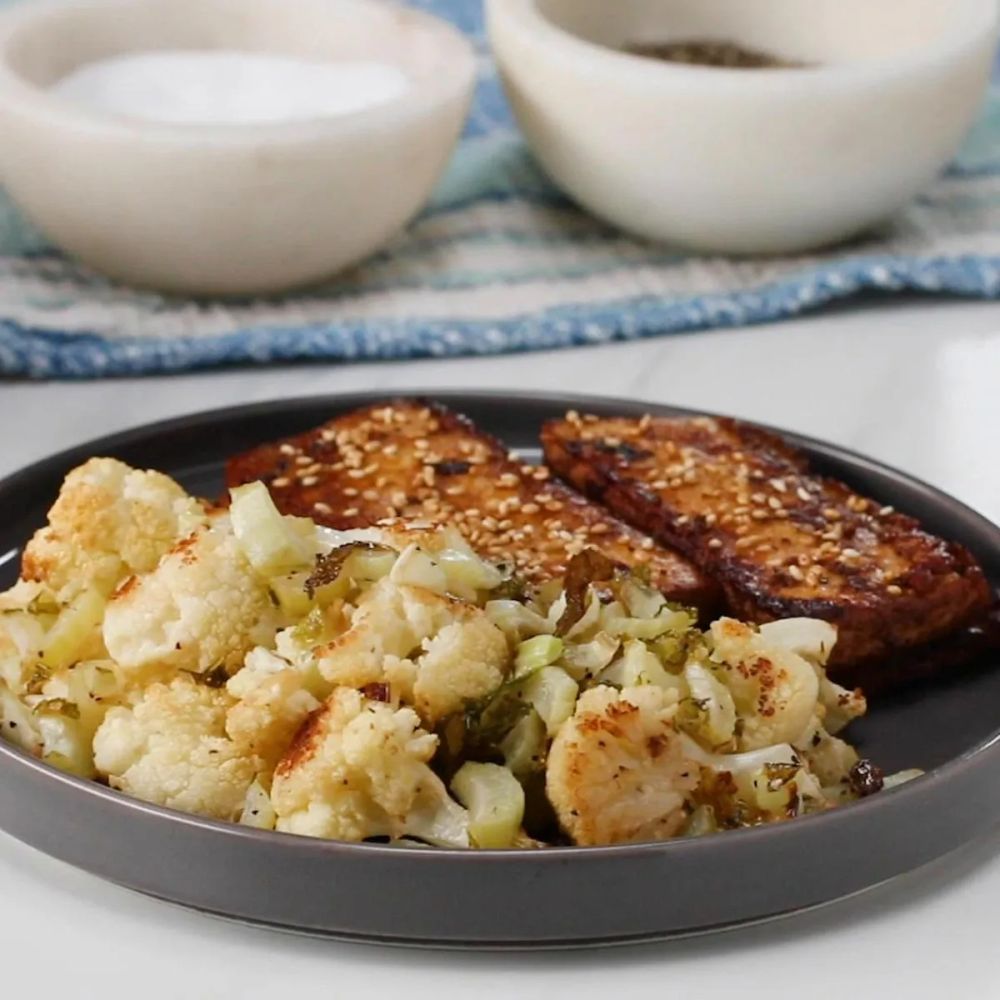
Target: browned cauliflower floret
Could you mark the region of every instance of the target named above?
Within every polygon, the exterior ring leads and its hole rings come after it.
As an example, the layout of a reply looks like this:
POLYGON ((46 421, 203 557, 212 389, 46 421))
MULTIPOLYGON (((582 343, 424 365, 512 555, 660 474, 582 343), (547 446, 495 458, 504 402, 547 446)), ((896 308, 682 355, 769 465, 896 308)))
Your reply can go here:
POLYGON ((678 702, 675 694, 654 684, 617 690, 607 686, 594 687, 580 696, 573 716, 561 727, 550 749, 546 777, 547 794, 564 829, 580 846, 666 839, 676 835, 687 819, 686 802, 699 781, 700 767, 686 755, 685 745, 673 724, 678 702))
POLYGON ((213 689, 185 677, 175 678, 169 685, 157 683, 147 688, 134 708, 118 707, 110 709, 93 738, 96 770, 107 777, 111 786, 146 801, 218 819, 231 820, 240 816, 248 788, 260 768, 260 760, 226 737, 226 713, 234 701, 224 689, 213 689))
POLYGON ((337 687, 322 707, 309 718, 275 772, 271 794, 279 831, 354 842, 375 836, 414 837, 444 846, 468 846, 468 818, 465 810, 452 800, 428 763, 436 751, 437 737, 421 729, 415 711, 366 699, 359 691, 337 687))
POLYGON ((238 701, 228 710, 225 729, 232 740, 262 760, 264 776, 269 779, 277 762, 287 750, 300 726, 308 715, 319 707, 320 703, 308 688, 308 679, 303 672, 278 656, 262 648, 256 648, 248 654, 245 666, 228 681, 227 690, 238 701))
POLYGON ((172 549, 151 573, 131 578, 109 601, 104 621, 104 639, 110 656, 128 673, 139 675, 183 671, 203 673, 219 667, 233 671, 255 645, 271 645, 280 621, 265 583, 253 572, 233 534, 227 516, 216 515, 209 526, 189 536, 172 549))
POLYGON ((90 587, 107 594, 123 579, 133 573, 146 573, 154 569, 161 556, 205 518, 202 506, 170 478, 158 472, 137 470, 111 458, 94 458, 69 473, 49 514, 49 524, 37 532, 24 551, 21 575, 27 580, 41 582, 61 601, 66 601, 90 587))
POLYGON ((819 691, 819 678, 813 665, 787 648, 770 641, 752 626, 729 618, 723 618, 711 624, 710 633, 713 643, 712 661, 718 665, 716 675, 730 690, 739 716, 743 723, 738 742, 738 750, 751 750, 781 743, 795 743, 811 723, 816 710, 819 691))
POLYGON ((432 725, 471 702, 484 698, 498 687, 509 669, 510 653, 504 634, 474 605, 418 587, 397 584, 384 578, 363 596, 345 633, 314 652, 321 674, 333 684, 360 687, 373 683, 389 682, 394 695, 415 706, 424 721, 432 725))

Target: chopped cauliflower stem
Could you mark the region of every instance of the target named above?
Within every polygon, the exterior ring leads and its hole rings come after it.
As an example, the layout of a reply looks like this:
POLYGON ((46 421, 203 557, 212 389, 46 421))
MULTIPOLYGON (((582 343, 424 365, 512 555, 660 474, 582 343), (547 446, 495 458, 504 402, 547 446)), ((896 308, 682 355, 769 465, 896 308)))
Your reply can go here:
MULTIPOLYGON (((22 750, 70 773, 97 780, 151 803, 262 829, 349 841, 416 842, 450 848, 508 848, 654 841, 779 821, 852 801, 882 788, 883 774, 844 739, 844 729, 867 710, 863 692, 840 687, 825 674, 838 632, 827 622, 791 618, 758 626, 723 617, 702 632, 694 610, 671 604, 645 581, 588 548, 571 559, 564 578, 534 588, 478 554, 456 528, 412 523, 339 532, 280 514, 262 483, 234 490, 229 510, 212 509, 160 473, 135 470, 112 459, 93 459, 68 475, 48 521, 25 548, 21 580, 0 597, 0 734, 22 750)), ((885 777, 886 788, 914 776, 885 777)))

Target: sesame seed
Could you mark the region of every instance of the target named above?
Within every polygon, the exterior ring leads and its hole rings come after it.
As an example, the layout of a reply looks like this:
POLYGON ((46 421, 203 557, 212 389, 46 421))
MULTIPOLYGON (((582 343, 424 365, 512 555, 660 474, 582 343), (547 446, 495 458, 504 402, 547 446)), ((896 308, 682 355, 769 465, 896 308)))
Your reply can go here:
POLYGON ((364 478, 366 474, 363 469, 356 468, 352 468, 347 470, 347 474, 349 478, 356 479, 364 478))
POLYGON ((295 447, 288 443, 284 443, 280 445, 279 450, 282 454, 288 455, 292 455, 296 454, 297 450, 295 447))
POLYGON ((851 559, 860 558, 861 554, 857 549, 846 547, 841 550, 841 555, 845 558, 851 559))
POLYGON ((546 466, 541 466, 536 469, 533 475, 533 478, 538 481, 544 481, 549 479, 550 475, 550 471, 546 466))
POLYGON ((310 487, 315 485, 319 482, 318 477, 313 475, 311 476, 306 476, 300 479, 302 486, 306 487, 310 487))
POLYGON ((895 512, 895 508, 891 505, 887 505, 880 508, 878 512, 880 516, 887 516, 895 512))
POLYGON ((777 498, 772 496, 768 498, 767 503, 770 508, 776 511, 782 509, 782 505, 781 501, 777 498))
POLYGON ((652 416, 648 413, 643 415, 638 424, 638 430, 642 432, 646 431, 649 427, 652 421, 652 416))
POLYGON ((779 478, 776 478, 769 480, 769 484, 777 491, 783 493, 787 492, 787 487, 785 481, 779 478))
POLYGON ((607 533, 610 530, 607 524, 599 522, 590 526, 588 530, 591 535, 599 535, 607 533))
POLYGON ((668 481, 661 479, 657 479, 651 483, 652 489, 663 490, 668 488, 668 481))
POLYGON ((351 507, 343 510, 342 515, 345 517, 356 517, 359 513, 359 509, 355 507, 351 507))
POLYGON ((722 547, 724 542, 717 538, 713 538, 709 540, 707 544, 710 549, 718 549, 722 547))
POLYGON ((800 486, 796 491, 798 498, 804 502, 809 502, 812 498, 812 496, 807 490, 800 486))
POLYGON ((290 480, 286 477, 279 477, 274 479, 270 482, 270 486, 277 488, 284 488, 290 485, 290 480))
POLYGON ((313 504, 313 509, 319 513, 328 515, 332 513, 332 509, 330 505, 324 502, 320 501, 313 504))
POLYGON ((350 497, 356 497, 359 492, 356 488, 350 487, 345 487, 342 491, 345 496, 350 497))
POLYGON ((652 538, 647 537, 641 541, 641 548, 647 551, 653 549, 655 544, 652 538))
POLYGON ((305 455, 298 455, 295 459, 295 463, 300 466, 307 466, 312 464, 313 460, 311 456, 305 455))
POLYGON ((688 523, 690 519, 688 515, 682 515, 676 518, 675 524, 678 526, 682 526, 688 523))
POLYGON ((363 499, 370 501, 378 500, 379 495, 377 491, 373 489, 366 489, 362 494, 363 499))
POLYGON ((787 573, 793 580, 802 581, 804 578, 802 571, 797 565, 792 565, 786 568, 787 573))
POLYGON ((530 515, 538 513, 540 509, 539 505, 534 503, 527 503, 522 506, 521 509, 523 513, 530 515))
POLYGON ((898 596, 903 593, 902 588, 897 585, 893 584, 886 587, 887 593, 893 596, 898 596))

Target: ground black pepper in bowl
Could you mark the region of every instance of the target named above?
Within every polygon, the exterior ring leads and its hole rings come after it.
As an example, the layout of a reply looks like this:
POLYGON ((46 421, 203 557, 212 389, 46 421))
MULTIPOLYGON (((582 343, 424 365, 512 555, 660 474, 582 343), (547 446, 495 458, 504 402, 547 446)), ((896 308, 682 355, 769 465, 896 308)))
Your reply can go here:
POLYGON ((632 54, 674 63, 708 67, 748 69, 789 68, 806 68, 808 64, 784 59, 765 52, 748 48, 729 42, 705 40, 685 40, 662 43, 638 43, 627 45, 625 51, 632 54))

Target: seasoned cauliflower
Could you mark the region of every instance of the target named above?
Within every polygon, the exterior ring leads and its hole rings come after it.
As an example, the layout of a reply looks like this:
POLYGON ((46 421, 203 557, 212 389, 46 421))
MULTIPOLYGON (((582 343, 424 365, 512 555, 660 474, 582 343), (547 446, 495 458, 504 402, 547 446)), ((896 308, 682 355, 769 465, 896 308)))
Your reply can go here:
POLYGON ((770 642, 751 626, 729 618, 722 618, 711 625, 710 633, 713 644, 712 662, 718 665, 716 676, 728 687, 733 697, 742 725, 737 748, 744 751, 784 743, 795 743, 807 728, 815 712, 819 691, 819 680, 814 666, 786 648, 770 642))
POLYGON ((508 672, 511 657, 505 636, 479 608, 452 597, 439 595, 423 588, 396 584, 390 579, 382 579, 363 596, 351 618, 348 631, 314 651, 321 674, 333 684, 360 687, 373 683, 389 682, 394 696, 414 705, 424 721, 432 725, 471 702, 485 697, 498 687, 508 672))
POLYGON ((0 684, 5 684, 14 693, 20 695, 36 670, 45 639, 45 626, 40 618, 27 612, 11 609, 0 614, 0 684))
POLYGON ((24 551, 21 574, 25 580, 43 583, 61 602, 70 600, 81 591, 92 587, 107 595, 123 579, 132 573, 147 573, 154 569, 161 556, 205 519, 202 505, 170 478, 158 472, 137 470, 111 458, 94 458, 69 473, 49 514, 49 524, 37 532, 24 551))
POLYGON ((437 737, 421 729, 415 711, 366 699, 359 691, 339 687, 301 729, 292 747, 275 770, 270 799, 277 816, 276 829, 294 833, 350 841, 382 836, 397 838, 407 836, 444 846, 469 846, 467 812, 450 798, 442 782, 427 765, 437 748, 437 737))
POLYGON ((108 653, 127 673, 138 674, 183 672, 203 673, 219 667, 230 671, 242 663, 246 654, 256 645, 271 645, 280 622, 265 583, 255 575, 235 539, 227 517, 219 513, 209 525, 179 542, 150 574, 132 577, 113 595, 105 615, 103 631, 108 653))
POLYGON ((573 716, 561 727, 550 749, 546 777, 546 791, 563 828, 580 846, 666 839, 676 835, 687 819, 686 802, 699 781, 700 767, 687 756, 684 743, 674 725, 677 703, 676 694, 652 684, 618 690, 607 686, 594 687, 580 696, 573 716))
POLYGON ((310 678, 300 669, 265 649, 257 647, 247 655, 245 666, 227 682, 227 690, 237 701, 227 712, 225 728, 228 736, 248 753, 262 759, 264 776, 269 778, 277 762, 286 751, 305 718, 320 706, 320 702, 308 688, 310 678))
POLYGON ((260 760, 226 737, 226 715, 234 700, 224 689, 213 689, 185 677, 177 677, 168 684, 156 683, 146 689, 141 700, 133 708, 115 707, 110 710, 94 736, 95 766, 113 787, 145 801, 222 820, 233 820, 241 814, 248 788, 260 768, 260 760))

